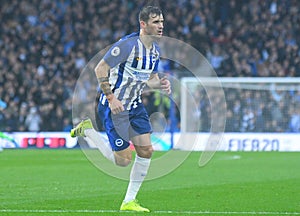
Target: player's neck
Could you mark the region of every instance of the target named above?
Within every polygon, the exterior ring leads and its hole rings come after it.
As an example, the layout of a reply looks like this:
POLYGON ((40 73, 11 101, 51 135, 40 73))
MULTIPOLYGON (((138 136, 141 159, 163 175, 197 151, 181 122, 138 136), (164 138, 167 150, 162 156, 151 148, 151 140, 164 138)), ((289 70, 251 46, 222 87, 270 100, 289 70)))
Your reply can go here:
POLYGON ((151 36, 147 35, 146 35, 142 32, 140 32, 140 39, 143 44, 147 49, 151 49, 152 47, 153 40, 151 36))

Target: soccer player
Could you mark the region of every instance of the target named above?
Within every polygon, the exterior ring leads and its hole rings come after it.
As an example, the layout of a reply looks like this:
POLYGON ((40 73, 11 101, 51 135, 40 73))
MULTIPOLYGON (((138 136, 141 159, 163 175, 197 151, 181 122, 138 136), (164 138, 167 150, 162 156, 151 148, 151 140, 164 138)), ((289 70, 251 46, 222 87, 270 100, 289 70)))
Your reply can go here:
POLYGON ((147 84, 150 88, 163 90, 167 94, 171 94, 171 86, 169 81, 166 77, 160 78, 157 71, 160 53, 156 40, 163 36, 164 19, 162 12, 158 7, 152 6, 146 6, 140 11, 139 16, 140 31, 126 36, 122 38, 112 46, 97 65, 95 69, 96 76, 100 85, 101 93, 98 106, 98 114, 103 123, 107 135, 109 139, 109 144, 99 146, 100 134, 93 127, 91 120, 89 119, 83 121, 71 131, 71 137, 83 136, 87 142, 97 146, 105 157, 120 166, 128 166, 132 160, 132 152, 130 148, 130 142, 132 142, 136 151, 136 156, 131 170, 129 183, 125 197, 121 205, 120 210, 145 212, 149 212, 149 209, 143 207, 137 202, 136 197, 142 183, 148 171, 153 150, 150 139, 151 127, 149 119, 141 99, 142 90, 147 84))

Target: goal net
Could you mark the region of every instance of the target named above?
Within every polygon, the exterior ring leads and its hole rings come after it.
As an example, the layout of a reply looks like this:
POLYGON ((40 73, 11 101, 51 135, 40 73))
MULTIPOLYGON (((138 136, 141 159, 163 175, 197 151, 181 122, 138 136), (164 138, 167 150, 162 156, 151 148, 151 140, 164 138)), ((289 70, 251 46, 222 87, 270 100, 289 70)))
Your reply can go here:
POLYGON ((293 132, 300 132, 300 78, 205 78, 181 78, 181 132, 211 132, 212 122, 217 121, 224 121, 216 116, 211 115, 216 108, 220 116, 225 116, 226 120, 224 124, 224 132, 272 132, 276 133, 293 132), (220 91, 224 92, 225 105, 218 106, 214 101, 218 100, 219 94, 215 94, 220 91))

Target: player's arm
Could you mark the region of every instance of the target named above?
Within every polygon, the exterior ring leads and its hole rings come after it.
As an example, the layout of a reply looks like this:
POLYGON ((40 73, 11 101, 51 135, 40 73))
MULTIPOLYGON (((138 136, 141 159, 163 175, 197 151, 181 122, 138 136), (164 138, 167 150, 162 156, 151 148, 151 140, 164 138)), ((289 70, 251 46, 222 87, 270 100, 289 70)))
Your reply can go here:
POLYGON ((150 88, 157 89, 161 89, 167 93, 167 94, 171 94, 171 86, 170 82, 165 75, 162 79, 160 79, 157 73, 152 73, 147 83, 147 84, 150 88))
POLYGON ((111 89, 109 82, 109 78, 108 78, 110 67, 105 61, 103 58, 97 65, 95 69, 95 72, 98 82, 103 93, 105 94, 110 106, 110 108, 113 114, 116 114, 125 110, 121 102, 116 98, 111 89))

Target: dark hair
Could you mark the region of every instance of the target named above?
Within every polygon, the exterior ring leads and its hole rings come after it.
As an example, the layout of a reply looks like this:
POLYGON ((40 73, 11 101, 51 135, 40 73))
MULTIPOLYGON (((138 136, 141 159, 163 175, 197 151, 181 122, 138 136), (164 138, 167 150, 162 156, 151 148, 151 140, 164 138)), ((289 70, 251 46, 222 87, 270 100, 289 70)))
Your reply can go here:
POLYGON ((150 14, 152 14, 156 16, 158 16, 162 14, 162 12, 160 8, 156 6, 146 6, 142 8, 139 14, 139 21, 143 21, 147 22, 150 18, 150 14))

